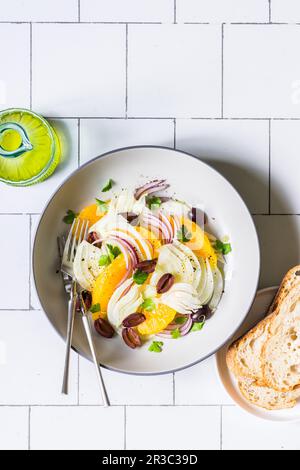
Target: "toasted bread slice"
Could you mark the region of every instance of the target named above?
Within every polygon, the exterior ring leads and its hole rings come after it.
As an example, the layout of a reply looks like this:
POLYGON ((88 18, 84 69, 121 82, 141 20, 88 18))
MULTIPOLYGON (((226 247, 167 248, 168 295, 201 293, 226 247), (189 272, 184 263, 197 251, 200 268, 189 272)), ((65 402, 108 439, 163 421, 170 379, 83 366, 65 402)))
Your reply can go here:
POLYGON ((261 386, 266 385, 263 366, 264 360, 263 351, 266 341, 270 338, 270 334, 269 330, 273 319, 277 318, 279 314, 280 306, 288 296, 291 289, 300 285, 300 266, 297 266, 290 270, 285 277, 269 311, 269 315, 251 330, 243 337, 235 342, 229 349, 227 355, 227 363, 230 370, 238 377, 248 378, 255 381, 261 386))
POLYGON ((248 378, 259 383, 263 384, 263 372, 261 360, 262 348, 268 336, 267 323, 268 325, 268 318, 266 318, 250 331, 243 337, 232 344, 227 353, 227 364, 229 368, 234 374, 237 377, 241 377, 248 378))
POLYGON ((291 391, 296 387, 300 385, 300 275, 299 277, 299 284, 294 286, 278 304, 277 308, 273 315, 268 327, 268 336, 263 346, 261 357, 263 373, 263 379, 266 385, 273 388, 278 391, 283 392, 291 391))
POLYGON ((257 384, 250 379, 244 379, 239 381, 239 388, 243 396, 251 403, 259 407, 269 410, 280 410, 285 409, 292 408, 296 405, 296 401, 300 396, 300 387, 290 392, 278 392, 271 388, 257 384))

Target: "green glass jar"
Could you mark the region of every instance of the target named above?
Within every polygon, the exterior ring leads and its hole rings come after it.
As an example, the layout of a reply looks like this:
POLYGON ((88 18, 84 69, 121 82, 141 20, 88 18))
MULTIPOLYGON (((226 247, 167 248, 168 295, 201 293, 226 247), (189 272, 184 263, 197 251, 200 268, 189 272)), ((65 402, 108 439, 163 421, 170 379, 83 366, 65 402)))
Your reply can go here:
POLYGON ((55 170, 60 161, 61 153, 59 140, 55 131, 49 123, 41 116, 31 111, 23 109, 8 109, 0 113, 0 181, 16 186, 29 186, 42 181, 49 177, 55 170))

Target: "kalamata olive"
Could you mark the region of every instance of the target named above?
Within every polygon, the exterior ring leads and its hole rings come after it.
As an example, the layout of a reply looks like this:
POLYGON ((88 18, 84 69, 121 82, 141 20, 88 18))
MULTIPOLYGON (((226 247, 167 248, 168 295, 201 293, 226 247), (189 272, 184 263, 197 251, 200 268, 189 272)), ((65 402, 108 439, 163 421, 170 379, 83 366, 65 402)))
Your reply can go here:
POLYGON ((119 214, 126 219, 129 223, 131 223, 138 218, 138 215, 132 212, 127 212, 119 214))
POLYGON ((134 349, 141 346, 141 340, 138 334, 134 329, 130 328, 124 328, 122 331, 122 335, 123 339, 127 346, 128 346, 133 349, 134 349))
MULTIPOLYGON (((87 241, 88 243, 93 244, 97 241, 95 240, 99 240, 99 236, 98 236, 97 232, 91 232, 88 234, 87 241)), ((101 249, 102 244, 103 243, 99 242, 94 245, 95 246, 101 249)))
POLYGON ((170 273, 166 273, 160 278, 157 284, 157 292, 158 294, 162 294, 168 292, 173 285, 175 281, 175 280, 174 276, 170 273))
POLYGON ((112 338, 114 334, 114 330, 110 324, 105 320, 101 318, 98 318, 94 323, 95 330, 96 330, 98 334, 106 338, 112 338))
POLYGON ((194 322, 202 322, 211 318, 213 314, 213 312, 208 305, 204 305, 198 310, 192 314, 192 318, 194 322))
POLYGON ((207 214, 205 212, 198 208, 193 207, 190 212, 189 214, 189 218, 194 222, 201 227, 202 227, 207 224, 208 220, 207 214))
POLYGON ((154 272, 157 264, 158 259, 152 259, 154 260, 149 260, 143 261, 138 263, 136 267, 138 270, 148 274, 150 274, 154 272))
POLYGON ((85 290, 83 291, 82 292, 82 298, 86 308, 86 310, 89 310, 91 308, 92 304, 92 296, 90 292, 86 290, 85 290))
POLYGON ((145 315, 144 315, 141 313, 134 313, 130 315, 123 320, 122 325, 126 328, 130 328, 135 327, 144 322, 146 319, 145 315))

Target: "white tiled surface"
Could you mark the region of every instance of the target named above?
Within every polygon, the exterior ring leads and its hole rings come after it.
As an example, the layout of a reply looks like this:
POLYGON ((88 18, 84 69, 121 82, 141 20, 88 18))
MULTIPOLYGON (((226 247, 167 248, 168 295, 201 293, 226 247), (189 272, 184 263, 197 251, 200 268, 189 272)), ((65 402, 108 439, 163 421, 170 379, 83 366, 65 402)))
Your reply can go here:
POLYGON ((300 41, 300 30, 299 25, 225 25, 224 30, 224 117, 287 118, 291 117, 300 118, 300 63, 295 58, 295 44, 300 41))
MULTIPOLYGON (((1 68, 0 81, 0 105, 2 109, 18 106, 21 107, 29 107, 30 103, 30 26, 27 24, 1 24, 0 33, 0 42, 9 46, 10 54, 6 54, 5 63, 1 68)), ((0 10, 4 10, 1 6, 0 10)))
POLYGON ((178 22, 222 22, 268 22, 269 18, 269 5, 268 0, 193 0, 177 0, 177 18, 178 22))
POLYGON ((29 426, 28 427, 29 409, 25 407, 1 407, 0 412, 0 450, 12 450, 16 449, 20 450, 24 450, 28 449, 29 426))
POLYGON ((81 21, 121 22, 144 22, 148 23, 155 22, 173 22, 174 18, 174 4, 173 0, 81 0, 81 21))
POLYGON ((120 407, 103 408, 87 407, 36 407, 31 409, 31 430, 30 449, 35 450, 77 450, 82 450, 121 449, 124 444, 124 410, 120 407))
POLYGON ((60 117, 79 116, 125 116, 126 75, 125 71, 126 57, 125 49, 126 25, 96 24, 35 24, 32 31, 33 43, 32 57, 33 105, 35 110, 48 116, 60 117))
POLYGON ((261 287, 278 284, 286 269, 300 261, 299 157, 300 153, 300 69, 298 57, 299 30, 300 14, 299 2, 294 0, 66 0, 59 3, 55 0, 27 0, 10 0, 0 10, 0 40, 10 47, 5 49, 0 74, 0 107, 26 106, 51 117, 63 140, 64 163, 49 180, 33 188, 16 189, 0 185, 0 245, 1 249, 0 290, 0 449, 144 448, 213 449, 299 449, 299 425, 280 425, 259 421, 245 414, 235 407, 220 385, 212 358, 188 370, 161 377, 129 377, 103 371, 113 405, 108 411, 99 407, 99 398, 92 366, 73 353, 71 366, 71 394, 63 398, 60 393, 64 346, 43 315, 34 289, 30 263, 34 231, 41 211, 46 201, 64 178, 81 163, 117 147, 143 144, 164 145, 191 152, 209 162, 223 173, 242 194, 255 217, 262 248, 261 287), (141 433, 141 420, 148 423, 141 433))
POLYGON ((78 20, 78 0, 34 0, 11 0, 4 5, 1 5, 0 14, 0 21, 26 21, 30 22, 37 21, 44 21, 48 22, 57 21, 68 21, 72 22, 78 20))
POLYGON ((237 408, 231 407, 223 408, 223 450, 300 450, 299 433, 299 424, 293 423, 280 423, 258 419, 237 408))
POLYGON ((126 418, 126 435, 127 449, 160 449, 171 450, 175 449, 202 450, 214 450, 219 449, 220 443, 220 407, 185 407, 177 406, 175 410, 171 407, 133 407, 127 408, 126 418), (137 432, 141 422, 141 418, 147 425, 143 427, 143 432, 137 432))
POLYGON ((272 0, 272 21, 277 22, 281 22, 300 23, 300 2, 297 0, 272 0))
POLYGON ((128 69, 129 76, 128 95, 128 116, 157 117, 195 117, 199 115, 211 117, 220 116, 221 100, 221 28, 215 25, 133 25, 129 29, 128 42, 129 46, 128 69))

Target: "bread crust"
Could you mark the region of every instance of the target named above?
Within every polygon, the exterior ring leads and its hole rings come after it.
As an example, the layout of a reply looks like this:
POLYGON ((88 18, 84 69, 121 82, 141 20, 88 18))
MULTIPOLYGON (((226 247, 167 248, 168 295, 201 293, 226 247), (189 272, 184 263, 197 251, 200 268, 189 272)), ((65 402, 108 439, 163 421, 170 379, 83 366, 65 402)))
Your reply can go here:
POLYGON ((275 387, 273 383, 266 376, 266 368, 265 363, 266 347, 268 343, 273 336, 273 331, 277 325, 281 322, 280 314, 282 306, 291 292, 298 288, 300 294, 300 265, 294 267, 287 273, 282 282, 273 302, 270 307, 267 317, 260 322, 245 335, 234 342, 229 348, 227 352, 226 359, 228 367, 238 380, 240 390, 244 397, 250 402, 255 404, 260 407, 271 410, 287 408, 290 408, 296 405, 296 399, 300 397, 300 379, 296 387, 288 388, 283 388, 275 387), (242 357, 242 352, 245 351, 250 354, 246 348, 248 342, 254 341, 261 338, 261 343, 256 346, 260 349, 259 362, 257 366, 257 361, 253 361, 252 365, 256 370, 249 368, 247 363, 243 363, 242 357), (270 398, 270 403, 263 400, 264 396, 270 398), (262 394, 259 396, 255 395, 256 392, 262 394))

